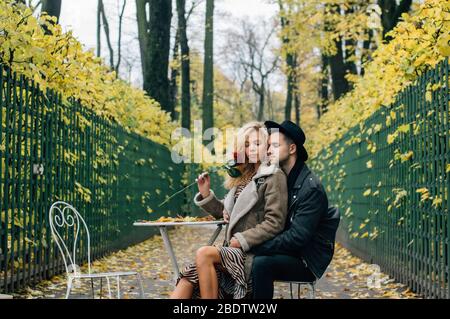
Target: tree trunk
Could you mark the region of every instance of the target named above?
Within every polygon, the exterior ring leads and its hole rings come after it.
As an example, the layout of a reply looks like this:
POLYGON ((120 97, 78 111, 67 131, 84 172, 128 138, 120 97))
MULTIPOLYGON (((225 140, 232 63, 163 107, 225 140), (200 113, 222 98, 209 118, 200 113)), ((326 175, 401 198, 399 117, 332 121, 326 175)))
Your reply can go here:
POLYGON ((162 109, 170 113, 173 120, 174 114, 170 99, 168 72, 169 66, 170 44, 170 30, 172 14, 172 8, 171 1, 163 0, 136 0, 138 31, 141 55, 141 61, 143 73, 143 87, 149 96, 153 98, 160 103, 162 109), (149 9, 149 16, 147 16, 147 4, 149 9))
MULTIPOLYGON (((41 13, 46 13, 50 16, 56 17, 57 19, 56 23, 60 23, 59 22, 61 10, 61 0, 42 0, 41 11, 41 13)), ((50 35, 51 33, 47 25, 43 25, 43 29, 46 35, 50 35)), ((25 1, 21 2, 25 4, 25 1)))
POLYGON ((396 0, 378 0, 378 4, 382 11, 381 19, 383 28, 383 37, 386 41, 390 41, 392 37, 387 37, 386 34, 393 29, 397 24, 402 14, 408 12, 410 9, 412 4, 412 0, 401 0, 398 6, 396 0))
POLYGON ((147 70, 148 58, 147 54, 149 42, 149 38, 148 21, 147 17, 146 8, 148 1, 146 0, 136 0, 136 7, 138 30, 138 35, 140 50, 141 63, 144 85, 145 88, 145 83, 146 75, 148 72, 147 70))
POLYGON ((46 12, 48 15, 53 16, 57 18, 57 24, 59 21, 61 10, 61 0, 42 0, 42 3, 41 12, 46 12))
POLYGON ((259 92, 259 105, 257 117, 257 121, 263 121, 264 117, 265 96, 265 85, 264 80, 263 80, 260 85, 259 92))
POLYGON ((271 92, 269 88, 266 93, 267 99, 267 108, 269 116, 270 119, 274 119, 274 117, 273 100, 272 92, 271 92))
MULTIPOLYGON (((342 37, 339 37, 335 42, 336 50, 336 54, 328 57, 328 63, 330 67, 330 71, 332 80, 332 87, 333 91, 334 99, 337 100, 342 96, 349 91, 349 83, 345 77, 346 73, 346 65, 344 59, 344 52, 342 46, 342 37)), ((330 11, 339 14, 340 9, 338 5, 326 5, 330 7, 330 11)), ((325 20, 325 31, 330 32, 334 31, 329 21, 325 20)))
MULTIPOLYGON (((295 85, 294 80, 295 82, 295 75, 296 59, 293 53, 288 52, 286 55, 287 77, 287 92, 285 106, 285 120, 291 120, 292 108, 295 85)), ((284 9, 282 1, 279 0, 278 2, 280 10, 280 14, 281 18, 280 19, 281 25, 283 29, 289 25, 289 21, 284 17, 282 13, 284 9)), ((283 36, 282 42, 284 46, 289 47, 290 41, 289 36, 283 36)))
POLYGON ((97 36, 97 57, 100 57, 101 55, 101 26, 102 22, 101 20, 101 16, 102 0, 98 0, 97 11, 97 36))
POLYGON ((329 83, 328 62, 328 58, 323 54, 321 55, 322 65, 322 76, 319 94, 320 98, 320 102, 318 105, 317 109, 318 119, 327 111, 327 106, 329 102, 329 98, 328 87, 329 83))
MULTIPOLYGON (((344 43, 346 44, 344 45, 345 51, 345 59, 346 73, 349 74, 357 74, 357 69, 356 64, 354 59, 356 50, 357 44, 353 39, 346 39, 344 43)), ((351 7, 344 13, 349 15, 354 13, 354 9, 355 8, 351 7)), ((353 88, 351 83, 349 83, 349 89, 353 88)), ((348 19, 351 17, 347 18, 348 19)))
POLYGON ((286 57, 286 61, 288 73, 287 78, 287 91, 285 107, 285 120, 291 120, 292 107, 295 82, 294 84, 295 79, 294 74, 295 70, 293 69, 295 68, 294 63, 294 57, 292 54, 288 53, 286 57))
POLYGON ((170 74, 170 99, 174 114, 174 120, 178 120, 178 113, 176 112, 176 108, 178 97, 178 85, 179 69, 175 62, 179 61, 180 38, 179 33, 179 28, 177 27, 175 36, 174 45, 172 51, 172 59, 174 63, 171 67, 170 74))
POLYGON ((342 39, 340 38, 336 42, 337 52, 336 54, 328 58, 330 67, 332 80, 332 84, 334 99, 337 100, 349 91, 349 85, 348 81, 345 77, 346 73, 346 66, 344 62, 343 52, 342 45, 342 39))
POLYGON ((185 0, 177 0, 178 24, 178 28, 180 36, 181 56, 181 82, 182 80, 181 89, 181 107, 182 127, 190 130, 191 120, 191 106, 190 83, 190 50, 188 42, 187 33, 187 24, 185 12, 185 0))
POLYGON ((296 123, 299 127, 300 125, 300 120, 301 122, 300 115, 301 99, 300 92, 296 92, 295 94, 294 103, 296 119, 296 123))
POLYGON ((110 31, 109 24, 104 7, 103 1, 99 0, 99 7, 103 23, 104 30, 106 38, 107 46, 108 46, 110 62, 110 66, 111 70, 115 70, 114 57, 114 50, 112 46, 110 35, 110 31))
MULTIPOLYGON (((206 8, 205 31, 204 56, 204 66, 203 89, 203 98, 202 96, 203 104, 203 131, 214 126, 213 111, 214 83, 213 56, 213 32, 214 0, 206 0, 206 8)), ((203 141, 205 145, 210 143, 208 141, 203 141)))
POLYGON ((116 75, 118 78, 119 74, 119 71, 122 59, 122 35, 123 21, 127 0, 123 0, 123 3, 121 11, 119 15, 119 24, 118 33, 117 52, 117 62, 115 66, 116 75))
POLYGON ((372 44, 373 34, 373 30, 370 29, 365 31, 367 38, 367 39, 363 41, 363 49, 361 57, 361 69, 360 74, 362 77, 365 73, 365 70, 364 65, 366 62, 371 60, 371 52, 373 52, 372 44))

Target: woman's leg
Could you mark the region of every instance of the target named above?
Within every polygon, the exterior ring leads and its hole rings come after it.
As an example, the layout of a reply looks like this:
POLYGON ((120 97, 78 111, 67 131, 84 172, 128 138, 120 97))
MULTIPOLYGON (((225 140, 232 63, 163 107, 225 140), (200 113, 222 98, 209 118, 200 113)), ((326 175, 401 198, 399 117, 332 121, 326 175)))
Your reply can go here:
POLYGON ((170 296, 170 299, 191 299, 193 294, 194 286, 185 278, 181 278, 181 279, 175 289, 170 296))
POLYGON ((200 294, 202 299, 218 299, 218 282, 217 273, 215 267, 216 264, 220 264, 221 258, 219 252, 217 248, 212 246, 206 246, 201 248, 197 252, 196 257, 197 273, 198 271, 200 294))

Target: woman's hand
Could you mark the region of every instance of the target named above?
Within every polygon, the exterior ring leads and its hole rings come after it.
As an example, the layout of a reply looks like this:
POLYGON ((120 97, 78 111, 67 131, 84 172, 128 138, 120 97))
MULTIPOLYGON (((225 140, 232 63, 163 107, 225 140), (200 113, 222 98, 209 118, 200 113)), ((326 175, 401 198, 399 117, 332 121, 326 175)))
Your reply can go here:
POLYGON ((210 177, 207 171, 198 176, 197 181, 199 191, 203 198, 205 198, 209 196, 210 194, 210 177))
POLYGON ((233 237, 230 242, 230 247, 235 248, 241 248, 241 246, 239 242, 236 238, 233 237))
POLYGON ((229 223, 230 216, 228 212, 224 209, 223 212, 223 218, 225 223, 229 223))

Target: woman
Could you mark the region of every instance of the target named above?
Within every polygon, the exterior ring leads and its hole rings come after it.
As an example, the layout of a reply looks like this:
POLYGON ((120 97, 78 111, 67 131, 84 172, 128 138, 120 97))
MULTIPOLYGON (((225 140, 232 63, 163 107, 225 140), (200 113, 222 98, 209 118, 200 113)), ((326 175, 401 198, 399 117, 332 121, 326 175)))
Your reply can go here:
POLYGON ((249 251, 254 247, 274 237, 284 229, 287 212, 287 182, 285 173, 276 166, 268 164, 267 154, 268 144, 268 132, 262 123, 252 121, 239 130, 237 137, 237 154, 245 154, 245 161, 240 167, 242 175, 236 178, 228 177, 224 186, 230 190, 223 201, 219 201, 210 187, 210 179, 206 172, 201 174, 198 179, 199 193, 194 197, 194 202, 206 212, 217 218, 223 217, 227 223, 225 241, 223 247, 208 246, 198 249, 196 257, 196 262, 186 267, 180 274, 175 291, 171 295, 171 299, 187 299, 200 296, 205 299, 229 298, 240 299, 249 297, 251 293, 250 273, 252 266, 253 256, 249 251))

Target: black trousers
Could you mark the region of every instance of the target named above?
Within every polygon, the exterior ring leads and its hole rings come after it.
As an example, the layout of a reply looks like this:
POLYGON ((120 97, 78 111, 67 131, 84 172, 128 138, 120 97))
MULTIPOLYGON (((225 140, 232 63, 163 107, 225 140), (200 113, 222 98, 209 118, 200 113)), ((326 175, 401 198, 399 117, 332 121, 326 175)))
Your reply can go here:
POLYGON ((275 255, 271 256, 255 256, 253 263, 252 272, 253 299, 272 299, 274 291, 274 281, 301 281, 308 282, 313 281, 316 279, 314 275, 304 264, 300 258, 284 255, 275 255))

